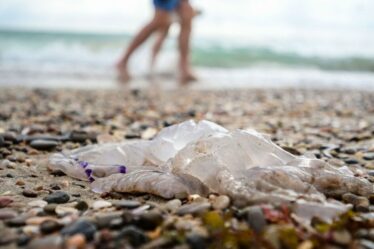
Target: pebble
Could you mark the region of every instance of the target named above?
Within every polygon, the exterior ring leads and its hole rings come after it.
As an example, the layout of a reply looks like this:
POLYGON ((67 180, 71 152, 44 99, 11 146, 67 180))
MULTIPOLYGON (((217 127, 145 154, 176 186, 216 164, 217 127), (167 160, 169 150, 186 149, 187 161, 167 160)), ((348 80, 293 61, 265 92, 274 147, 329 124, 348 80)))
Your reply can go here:
POLYGON ((97 222, 95 222, 99 229, 100 228, 109 227, 111 223, 113 220, 121 218, 122 214, 121 210, 116 212, 100 213, 96 215, 95 220, 97 222))
POLYGON ((16 217, 12 219, 10 219, 6 221, 6 225, 10 227, 20 227, 26 225, 26 218, 22 216, 17 216, 19 217, 16 217))
POLYGON ((48 203, 46 201, 40 200, 34 200, 36 201, 32 201, 28 203, 28 206, 32 207, 36 207, 45 208, 43 207, 47 206, 48 203))
POLYGON ((216 197, 212 202, 212 207, 217 210, 222 210, 228 208, 230 204, 230 199, 229 197, 225 195, 223 195, 216 197))
POLYGON ((347 245, 351 242, 352 238, 350 234, 347 230, 338 230, 340 231, 335 231, 332 233, 332 237, 335 242, 341 245, 347 245))
POLYGON ((31 239, 32 238, 26 235, 27 234, 22 233, 22 234, 18 236, 17 243, 18 246, 22 247, 26 246, 30 241, 31 239))
POLYGON ((51 214, 55 214, 55 209, 56 211, 57 204, 49 204, 45 206, 43 210, 47 213, 51 214))
POLYGON ((113 204, 118 208, 133 209, 138 207, 142 204, 138 201, 130 200, 123 200, 119 201, 113 204))
POLYGON ((210 209, 211 205, 212 204, 205 202, 201 202, 203 203, 194 203, 185 205, 180 207, 177 211, 177 215, 184 215, 189 214, 198 215, 204 213, 210 209))
POLYGON ((263 231, 267 224, 267 223, 262 210, 261 207, 257 206, 253 206, 246 209, 245 211, 248 225, 252 229, 257 233, 259 233, 263 231))
POLYGON ((20 186, 24 186, 25 184, 25 182, 24 181, 20 179, 21 180, 17 180, 15 183, 15 185, 20 186))
POLYGON ((362 247, 359 248, 368 249, 374 249, 374 242, 369 240, 360 240, 360 243, 362 247))
POLYGON ((34 198, 38 196, 38 193, 34 191, 27 189, 25 189, 22 193, 25 197, 34 198))
POLYGON ((96 226, 92 223, 88 221, 82 220, 80 220, 76 222, 68 226, 67 226, 61 230, 61 234, 64 235, 71 236, 77 234, 83 234, 89 242, 90 241, 94 238, 94 235, 96 231, 96 226))
POLYGON ((359 164, 359 161, 353 158, 348 158, 350 159, 346 159, 343 161, 347 164, 359 164))
POLYGON ((14 200, 9 197, 0 197, 0 208, 3 208, 9 206, 13 201, 14 200))
POLYGON ((26 224, 29 225, 39 225, 46 221, 54 220, 56 219, 52 217, 48 217, 48 216, 46 217, 31 217, 26 219, 26 224))
POLYGON ((1 134, 0 136, 0 147, 4 147, 5 145, 5 140, 1 134))
POLYGON ((80 234, 77 234, 67 239, 66 243, 66 247, 69 249, 82 249, 86 248, 86 239, 84 235, 80 234))
POLYGON ((374 153, 367 153, 363 155, 363 159, 369 161, 370 161, 374 160, 374 153))
POLYGON ((0 220, 5 220, 12 219, 16 217, 17 217, 18 213, 16 211, 9 209, 0 209, 0 220))
POLYGON ((173 213, 177 211, 175 210, 178 210, 178 208, 180 208, 182 204, 181 200, 177 199, 175 199, 168 201, 165 205, 165 207, 168 211, 173 213))
POLYGON ((80 212, 77 209, 72 207, 66 206, 57 205, 55 209, 55 213, 61 217, 62 216, 64 216, 68 214, 77 214, 80 212))
POLYGON ((40 224, 40 231, 44 234, 49 234, 58 231, 62 228, 62 225, 57 222, 58 221, 50 220, 46 220, 40 224))
POLYGON ((92 208, 95 210, 97 210, 110 207, 112 206, 112 203, 107 201, 101 200, 97 200, 99 201, 95 201, 92 205, 92 208))
POLYGON ((31 249, 62 249, 63 247, 63 238, 59 235, 51 235, 42 238, 33 240, 29 243, 28 248, 31 249))
POLYGON ((131 245, 135 247, 138 247, 149 241, 149 239, 148 237, 144 232, 137 228, 133 226, 128 226, 121 230, 117 237, 120 239, 124 239, 128 240, 131 245))
POLYGON ((66 203, 70 200, 70 196, 66 193, 61 191, 56 191, 45 197, 44 200, 48 202, 48 203, 52 203, 61 204, 66 203))
POLYGON ((75 206, 76 209, 80 211, 85 211, 89 208, 88 204, 84 201, 78 201, 76 205, 75 206))
POLYGON ((186 241, 188 244, 190 249, 203 249, 208 248, 206 238, 205 238, 202 236, 201 235, 192 233, 193 234, 188 234, 186 237, 186 241))
POLYGON ((353 204, 356 210, 361 212, 365 212, 369 211, 370 202, 369 202, 368 198, 355 195, 350 193, 347 193, 342 196, 343 201, 353 204))
POLYGON ((160 211, 156 210, 152 210, 150 211, 145 213, 139 216, 136 220, 136 225, 141 228, 145 230, 153 230, 157 228, 163 221, 163 217, 160 211))
POLYGON ((39 140, 35 140, 31 141, 30 146, 35 149, 40 150, 52 150, 56 148, 58 144, 58 142, 51 140, 47 140, 37 139, 39 140))

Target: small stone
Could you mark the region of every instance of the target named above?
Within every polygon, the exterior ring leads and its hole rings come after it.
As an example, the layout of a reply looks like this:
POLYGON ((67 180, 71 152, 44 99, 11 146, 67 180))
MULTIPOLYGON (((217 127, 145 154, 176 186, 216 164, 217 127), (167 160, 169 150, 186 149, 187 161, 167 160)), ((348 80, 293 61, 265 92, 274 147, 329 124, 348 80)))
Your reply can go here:
POLYGON ((230 199, 229 197, 225 195, 221 195, 214 199, 212 203, 212 207, 217 210, 222 210, 228 208, 230 204, 230 199))
POLYGON ((114 204, 117 208, 132 209, 139 207, 142 204, 138 201, 130 200, 122 200, 120 201, 114 203, 114 204))
POLYGON ((39 139, 41 140, 33 140, 30 144, 31 147, 38 150, 51 150, 57 147, 58 143, 58 142, 51 140, 43 140, 39 139))
POLYGON ((374 160, 374 153, 366 153, 363 155, 363 159, 369 161, 370 161, 374 160))
POLYGON ((347 158, 349 159, 345 159, 344 162, 347 164, 359 164, 359 161, 353 158, 347 158))
POLYGON ((180 208, 182 204, 181 200, 177 199, 175 199, 168 201, 165 205, 165 207, 168 211, 173 213, 180 208))
POLYGON ((347 245, 351 242, 352 238, 350 234, 347 230, 341 230, 339 231, 333 231, 332 236, 333 240, 337 243, 341 245, 347 245))
POLYGON ((254 230, 257 233, 259 233, 263 231, 267 224, 267 223, 262 210, 261 207, 257 206, 253 206, 246 209, 245 212, 247 215, 247 222, 250 228, 254 230))
POLYGON ((57 222, 58 221, 50 220, 46 220, 40 224, 40 231, 44 234, 49 234, 58 231, 62 228, 62 225, 57 222))
POLYGON ((5 138, 4 140, 2 133, 0 136, 0 147, 4 147, 5 145, 5 138))
POLYGON ((26 225, 26 218, 24 217, 15 217, 15 218, 8 220, 5 222, 7 226, 12 227, 20 227, 26 225))
POLYGON ((153 128, 147 128, 143 133, 142 131, 141 138, 147 140, 153 138, 157 133, 157 129, 153 128))
POLYGON ((47 206, 48 203, 46 201, 40 200, 34 200, 36 201, 32 201, 28 203, 28 206, 32 207, 36 207, 45 208, 43 207, 47 206))
POLYGON ((0 209, 0 220, 5 220, 12 219, 16 217, 17 217, 18 213, 12 210, 8 209, 0 209))
POLYGON ((136 225, 141 228, 145 230, 153 230, 159 226, 163 221, 163 217, 161 213, 157 210, 152 210, 150 211, 145 213, 139 216, 136 220, 136 225))
POLYGON ((27 225, 23 227, 22 228, 22 232, 29 236, 35 236, 40 234, 39 227, 35 225, 27 225))
POLYGON ((368 198, 355 195, 350 193, 347 193, 342 196, 343 201, 353 204, 356 210, 362 212, 367 212, 369 209, 370 203, 368 199, 368 198))
POLYGON ((39 194, 34 191, 27 189, 25 189, 22 193, 25 197, 34 198, 38 196, 38 195, 39 194))
POLYGON ((191 249, 201 249, 208 248, 206 238, 198 234, 190 234, 186 236, 186 240, 188 244, 191 249))
POLYGON ((86 248, 86 239, 84 235, 80 234, 77 234, 69 238, 66 242, 67 248, 82 249, 86 248))
POLYGON ((191 214, 196 215, 201 214, 206 212, 210 209, 211 205, 212 204, 205 202, 201 202, 203 203, 194 203, 185 205, 180 207, 177 211, 177 215, 181 215, 191 214))
POLYGON ((100 201, 96 201, 92 204, 92 208, 95 210, 97 210, 110 207, 112 206, 112 203, 107 201, 99 200, 100 201))
POLYGON ((78 214, 79 212, 78 210, 72 207, 58 205, 55 209, 55 213, 61 217, 62 216, 69 214, 78 214))
POLYGON ((30 242, 31 238, 25 234, 22 233, 22 234, 18 236, 17 243, 17 244, 19 247, 23 247, 27 245, 30 242))
POLYGON ((49 204, 45 206, 43 210, 47 213, 50 214, 55 214, 55 209, 56 211, 57 204, 49 204))
POLYGON ((18 186, 24 186, 25 184, 26 183, 22 180, 20 179, 18 180, 14 183, 18 186))
POLYGON ((75 206, 76 209, 80 211, 85 211, 89 208, 88 204, 84 201, 78 201, 76 205, 75 206))
POLYGON ((14 200, 9 197, 0 197, 0 208, 2 208, 6 207, 12 203, 13 201, 14 200))
POLYGON ((135 247, 138 247, 149 241, 149 239, 147 235, 144 232, 133 226, 129 226, 120 231, 119 235, 118 233, 118 238, 128 240, 131 245, 135 247))
POLYGON ((95 218, 96 222, 95 222, 99 229, 102 228, 109 227, 111 223, 111 221, 116 219, 121 218, 122 214, 121 210, 116 212, 100 213, 95 216, 95 218))
POLYGON ((31 217, 27 219, 26 220, 26 224, 29 225, 39 225, 46 221, 51 220, 56 220, 52 217, 31 217))
POLYGON ((28 248, 31 249, 62 249, 63 247, 63 238, 59 235, 52 235, 38 239, 32 240, 29 244, 28 248))
POLYGON ((60 204, 66 203, 70 200, 70 196, 66 193, 61 191, 57 191, 57 192, 52 193, 43 199, 49 203, 53 203, 60 204))
POLYGON ((360 248, 367 249, 374 249, 374 242, 373 242, 369 240, 360 240, 360 243, 362 247, 360 248))
POLYGON ((66 227, 62 230, 61 229, 61 234, 64 235, 71 236, 77 234, 83 234, 86 238, 89 242, 90 241, 94 238, 95 231, 96 233, 96 226, 92 223, 88 221, 82 220, 80 220, 66 227))

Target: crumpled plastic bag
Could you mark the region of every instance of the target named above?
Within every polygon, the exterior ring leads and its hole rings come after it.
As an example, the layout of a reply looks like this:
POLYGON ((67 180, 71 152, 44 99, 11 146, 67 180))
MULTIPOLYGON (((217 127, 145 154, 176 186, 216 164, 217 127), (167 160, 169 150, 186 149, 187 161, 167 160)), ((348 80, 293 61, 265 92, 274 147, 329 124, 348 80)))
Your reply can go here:
POLYGON ((211 192, 229 195, 235 204, 240 206, 257 203, 271 203, 276 204, 287 203, 293 203, 295 213, 303 217, 309 218, 316 216, 327 220, 347 210, 348 206, 336 201, 326 199, 325 195, 332 196, 339 196, 345 193, 350 192, 358 195, 367 196, 374 193, 373 185, 363 178, 355 177, 348 167, 336 168, 318 159, 312 159, 302 156, 295 156, 284 150, 272 142, 269 137, 253 130, 239 130, 229 131, 214 123, 207 121, 188 121, 162 129, 153 140, 147 141, 143 140, 113 144, 104 144, 89 146, 69 152, 55 154, 50 157, 49 168, 53 170, 60 170, 73 177, 92 182, 92 189, 97 192, 108 192, 112 191, 132 193, 138 192, 154 194, 166 198, 183 198, 190 194, 198 194, 204 196, 211 192))

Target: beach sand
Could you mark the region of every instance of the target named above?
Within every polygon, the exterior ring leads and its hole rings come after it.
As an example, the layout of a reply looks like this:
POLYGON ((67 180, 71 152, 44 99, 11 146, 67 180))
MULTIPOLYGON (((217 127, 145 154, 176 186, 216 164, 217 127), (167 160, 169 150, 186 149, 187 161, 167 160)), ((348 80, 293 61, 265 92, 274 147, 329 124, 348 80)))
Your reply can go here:
MULTIPOLYGON (((361 197, 343 198, 346 202, 353 202, 356 213, 345 217, 339 226, 331 226, 318 222, 309 227, 302 226, 277 207, 261 207, 255 216, 251 216, 256 207, 241 210, 223 205, 224 210, 210 211, 202 203, 215 201, 216 197, 182 200, 185 206, 192 201, 202 211, 185 216, 176 215, 173 211, 178 210, 178 201, 167 202, 150 195, 125 195, 113 193, 99 195, 91 192, 88 183, 47 171, 46 162, 49 155, 57 151, 76 148, 92 143, 130 139, 149 139, 164 127, 190 119, 199 120, 206 119, 217 123, 229 129, 242 129, 253 128, 261 132, 269 134, 276 143, 296 155, 311 153, 337 167, 345 165, 354 168, 366 168, 371 176, 368 180, 374 181, 374 93, 361 91, 326 90, 269 89, 263 90, 259 89, 212 91, 181 89, 164 91, 156 88, 134 89, 106 89, 94 90, 2 88, 0 92, 0 188, 0 245, 11 248, 28 245, 32 248, 61 248, 65 246, 108 248, 117 248, 121 245, 143 246, 147 248, 203 248, 210 245, 214 248, 230 248, 248 247, 261 248, 308 248, 332 245, 336 248, 364 245, 374 249, 374 197, 370 200, 361 197), (40 200, 56 191, 63 191, 71 197, 68 204, 47 204, 40 200), (45 145, 47 150, 30 146, 30 142, 39 136, 49 134, 49 139, 59 141, 45 145), (90 224, 82 227, 72 227, 80 216, 90 224), (257 237, 254 233, 259 228, 265 235, 257 237), (131 199, 137 201, 117 203, 119 199, 131 199), (74 234, 85 233, 85 238, 74 234), (221 222, 228 222, 225 227, 221 222), (296 247, 303 243, 304 247, 296 247)), ((225 197, 220 197, 221 202, 225 203, 225 197)))

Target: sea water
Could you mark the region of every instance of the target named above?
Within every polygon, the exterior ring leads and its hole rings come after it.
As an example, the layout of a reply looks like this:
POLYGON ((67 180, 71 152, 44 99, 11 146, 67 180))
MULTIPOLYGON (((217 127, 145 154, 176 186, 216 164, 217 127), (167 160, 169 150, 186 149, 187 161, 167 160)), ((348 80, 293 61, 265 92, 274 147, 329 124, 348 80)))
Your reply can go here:
MULTIPOLYGON (((244 0, 223 1, 205 0, 191 2, 204 13, 195 19, 192 52, 192 62, 203 83, 200 87, 213 88, 242 87, 342 87, 366 89, 374 89, 374 18, 372 14, 374 3, 368 0, 356 0, 338 1, 306 0, 301 2, 296 0, 266 0, 262 1, 244 0)), ((152 7, 149 0, 141 0, 134 3, 125 0, 91 1, 83 1, 77 6, 72 0, 62 1, 21 0, 17 1, 3 0, 0 6, 0 86, 21 85, 55 87, 62 86, 95 87, 112 87, 115 80, 115 64, 134 34, 152 14, 152 7)), ((178 25, 175 24, 160 56, 156 70, 163 80, 173 79, 178 62, 177 43, 178 25)), ((135 79, 144 79, 149 73, 149 62, 152 39, 133 56, 130 67, 135 79)))

